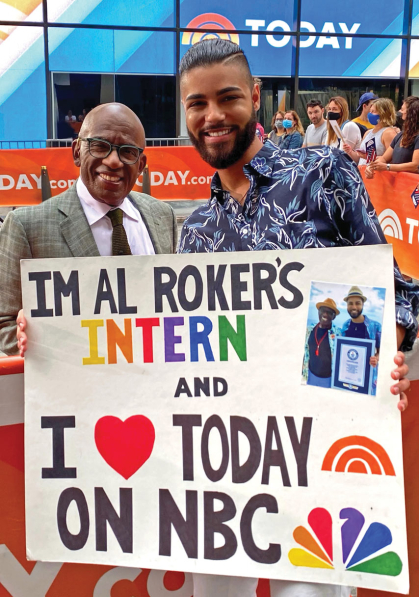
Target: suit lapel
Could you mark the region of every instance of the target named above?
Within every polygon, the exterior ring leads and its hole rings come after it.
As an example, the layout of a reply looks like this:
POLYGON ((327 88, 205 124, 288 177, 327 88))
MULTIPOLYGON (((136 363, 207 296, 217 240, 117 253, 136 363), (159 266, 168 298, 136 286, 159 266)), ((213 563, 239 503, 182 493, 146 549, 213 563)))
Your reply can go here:
POLYGON ((145 224, 148 231, 156 254, 163 253, 159 237, 159 224, 158 220, 154 218, 148 202, 144 200, 138 193, 135 199, 131 193, 128 197, 130 200, 139 211, 145 224))
POLYGON ((79 199, 76 190, 76 184, 60 197, 58 208, 63 217, 60 226, 64 238, 71 252, 74 257, 99 256, 99 252, 79 199))

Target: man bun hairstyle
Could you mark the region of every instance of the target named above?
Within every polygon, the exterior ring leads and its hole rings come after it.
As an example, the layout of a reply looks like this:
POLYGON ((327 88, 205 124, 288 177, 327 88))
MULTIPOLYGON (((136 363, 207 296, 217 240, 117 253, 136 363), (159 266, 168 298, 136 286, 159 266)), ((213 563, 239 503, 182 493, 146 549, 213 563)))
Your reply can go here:
POLYGON ((182 58, 179 67, 180 79, 187 73, 194 68, 211 66, 215 64, 222 64, 237 63, 245 71, 249 85, 252 90, 254 82, 250 70, 249 64, 243 50, 236 44, 228 40, 217 38, 205 39, 191 46, 182 58))

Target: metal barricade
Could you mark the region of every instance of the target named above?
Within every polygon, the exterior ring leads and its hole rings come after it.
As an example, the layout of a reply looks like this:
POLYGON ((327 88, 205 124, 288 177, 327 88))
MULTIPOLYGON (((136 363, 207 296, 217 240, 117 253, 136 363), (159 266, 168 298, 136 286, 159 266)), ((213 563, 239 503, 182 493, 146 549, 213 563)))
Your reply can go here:
MULTIPOLYGON (((72 138, 66 138, 64 139, 27 140, 21 141, 0 141, 0 149, 32 149, 55 148, 60 148, 71 147, 73 140, 72 138)), ((176 137, 174 138, 150 138, 146 139, 146 147, 167 147, 188 146, 192 145, 188 137, 176 137)))

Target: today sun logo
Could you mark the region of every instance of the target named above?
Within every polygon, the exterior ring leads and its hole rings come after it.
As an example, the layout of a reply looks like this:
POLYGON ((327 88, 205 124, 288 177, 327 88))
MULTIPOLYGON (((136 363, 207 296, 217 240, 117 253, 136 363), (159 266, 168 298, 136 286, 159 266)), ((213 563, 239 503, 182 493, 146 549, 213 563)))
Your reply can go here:
MULTIPOLYGON (((341 528, 342 561, 347 572, 358 572, 390 576, 397 576, 401 573, 403 565, 400 558, 396 553, 391 551, 385 552, 382 551, 392 543, 392 535, 390 529, 382 523, 374 522, 366 528, 364 515, 353 507, 340 510, 340 519, 345 521, 341 528)), ((331 514, 324 508, 314 508, 308 516, 308 522, 311 529, 301 526, 296 527, 293 533, 294 540, 304 548, 292 548, 288 554, 289 561, 295 566, 329 569, 334 569, 333 539, 332 533, 333 523, 331 514)))
POLYGON ((192 45, 204 39, 212 39, 217 38, 229 40, 238 45, 239 45, 239 35, 235 33, 228 33, 224 30, 236 30, 235 26, 224 16, 214 13, 205 13, 194 18, 188 23, 187 28, 201 29, 204 31, 188 32, 184 32, 181 41, 182 45, 192 45))
POLYGON ((356 435, 342 438, 334 442, 327 452, 324 458, 321 470, 325 471, 395 476, 395 471, 391 461, 385 449, 378 443, 365 436, 354 436, 356 435))

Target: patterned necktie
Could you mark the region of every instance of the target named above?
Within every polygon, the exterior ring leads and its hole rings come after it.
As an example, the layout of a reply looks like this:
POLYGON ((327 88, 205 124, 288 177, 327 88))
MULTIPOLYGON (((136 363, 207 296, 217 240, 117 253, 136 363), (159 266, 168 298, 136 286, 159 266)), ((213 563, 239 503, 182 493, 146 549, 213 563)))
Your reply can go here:
POLYGON ((125 230, 123 224, 123 211, 118 208, 117 209, 111 210, 106 214, 110 219, 112 223, 113 228, 112 239, 112 256, 127 255, 132 255, 125 230))

